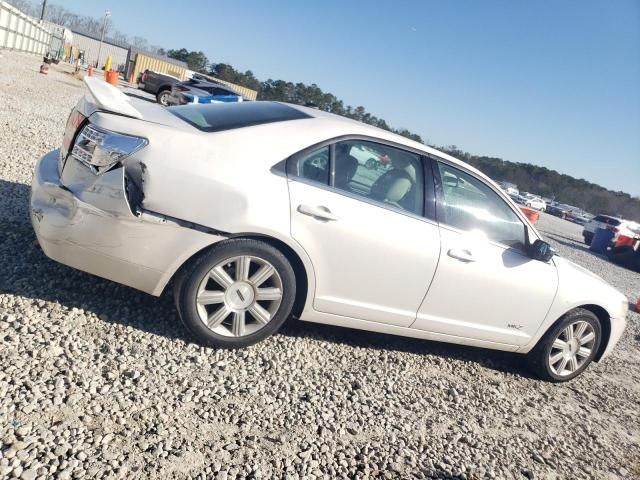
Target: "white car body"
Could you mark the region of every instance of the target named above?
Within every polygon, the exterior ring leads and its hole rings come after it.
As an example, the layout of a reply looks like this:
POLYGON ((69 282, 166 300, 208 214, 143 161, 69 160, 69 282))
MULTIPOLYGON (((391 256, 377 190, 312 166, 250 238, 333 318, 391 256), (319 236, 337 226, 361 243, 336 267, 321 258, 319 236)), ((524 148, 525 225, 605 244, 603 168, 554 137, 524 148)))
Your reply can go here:
POLYGON ((529 194, 529 195, 525 197, 525 199, 524 204, 528 207, 538 210, 543 211, 546 209, 546 202, 539 197, 529 194))
MULTIPOLYGON (((33 180, 31 219, 39 242, 47 256, 64 264, 159 296, 179 269, 196 254, 231 237, 264 238, 283 249, 299 263, 304 278, 297 281, 305 285, 300 320, 522 353, 529 352, 559 317, 580 306, 591 310, 602 320, 606 334, 596 360, 607 357, 625 328, 627 298, 594 274, 558 256, 546 262, 531 259, 523 252, 427 217, 403 212, 391 205, 372 202, 291 175, 286 163, 308 147, 345 138, 364 138, 420 156, 424 162, 436 162, 466 174, 458 187, 469 193, 469 179, 479 184, 519 221, 531 242, 542 237, 508 196, 484 174, 449 155, 381 129, 312 109, 286 104, 299 118, 209 132, 201 131, 167 110, 146 102, 121 97, 110 88, 90 82, 91 92, 76 107, 94 127, 146 139, 147 144, 103 174, 70 156, 54 151, 40 159, 33 180)), ((261 108, 261 102, 246 102, 238 108, 261 108)), ((283 104, 269 104, 263 108, 284 109, 283 104)), ((196 108, 230 108, 217 105, 196 108)))

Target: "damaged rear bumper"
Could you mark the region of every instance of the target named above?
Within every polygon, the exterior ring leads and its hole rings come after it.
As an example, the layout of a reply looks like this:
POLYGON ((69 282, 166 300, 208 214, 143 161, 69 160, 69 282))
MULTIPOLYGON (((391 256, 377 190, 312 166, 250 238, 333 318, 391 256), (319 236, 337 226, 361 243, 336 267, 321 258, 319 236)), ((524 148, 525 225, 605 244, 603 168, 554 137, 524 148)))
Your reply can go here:
POLYGON ((59 150, 54 150, 40 159, 34 172, 30 205, 31 219, 35 233, 44 252, 51 259, 72 267, 143 291, 158 296, 179 267, 195 253, 224 238, 216 235, 184 227, 174 222, 166 221, 160 216, 143 215, 139 217, 130 212, 124 190, 124 172, 122 168, 98 178, 88 191, 75 192, 62 184, 58 172, 59 150))

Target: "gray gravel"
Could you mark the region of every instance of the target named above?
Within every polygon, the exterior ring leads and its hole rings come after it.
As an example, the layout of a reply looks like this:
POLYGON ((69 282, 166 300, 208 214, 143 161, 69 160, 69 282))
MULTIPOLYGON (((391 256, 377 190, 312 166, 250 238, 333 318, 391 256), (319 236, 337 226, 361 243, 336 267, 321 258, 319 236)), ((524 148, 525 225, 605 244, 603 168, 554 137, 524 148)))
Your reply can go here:
MULTIPOLYGON (((640 464, 640 332, 637 314, 630 314, 628 330, 612 357, 569 384, 554 385, 531 378, 517 355, 300 323, 286 325, 283 332, 252 348, 238 351, 216 351, 186 342, 169 294, 158 299, 52 262, 36 247, 27 211, 31 174, 38 156, 59 146, 67 115, 83 91, 80 82, 53 66, 48 76, 38 74, 39 58, 0 50, 0 366, 0 478, 288 478, 554 478, 632 479, 640 464)), ((588 252, 581 244, 580 227, 543 214, 539 225, 560 253, 594 271, 634 299, 640 292, 640 277, 588 252)))

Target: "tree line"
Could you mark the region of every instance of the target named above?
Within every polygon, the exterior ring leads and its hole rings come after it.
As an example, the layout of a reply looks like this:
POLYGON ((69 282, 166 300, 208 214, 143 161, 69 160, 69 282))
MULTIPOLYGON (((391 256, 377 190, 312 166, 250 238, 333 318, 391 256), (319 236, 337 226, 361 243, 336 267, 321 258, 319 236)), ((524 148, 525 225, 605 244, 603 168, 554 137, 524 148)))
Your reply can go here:
POLYGON ((640 222, 640 198, 621 191, 611 191, 601 186, 583 179, 579 179, 544 167, 526 163, 517 163, 494 157, 478 156, 462 151, 457 146, 439 147, 439 149, 472 165, 496 181, 506 181, 516 184, 520 191, 528 191, 569 205, 578 207, 593 214, 606 214, 640 222))
POLYGON ((312 105, 322 110, 363 122, 404 136, 421 143, 425 143, 420 136, 404 128, 397 129, 392 127, 383 119, 371 114, 362 106, 355 107, 348 105, 331 93, 325 92, 316 84, 307 85, 303 83, 295 83, 283 80, 268 79, 264 81, 258 80, 252 71, 248 70, 244 72, 236 70, 233 66, 225 63, 210 63, 204 53, 200 51, 189 51, 184 48, 176 50, 168 50, 167 55, 172 58, 186 62, 190 69, 198 72, 207 74, 226 81, 252 89, 258 92, 258 100, 264 100, 279 101, 304 105, 312 105))

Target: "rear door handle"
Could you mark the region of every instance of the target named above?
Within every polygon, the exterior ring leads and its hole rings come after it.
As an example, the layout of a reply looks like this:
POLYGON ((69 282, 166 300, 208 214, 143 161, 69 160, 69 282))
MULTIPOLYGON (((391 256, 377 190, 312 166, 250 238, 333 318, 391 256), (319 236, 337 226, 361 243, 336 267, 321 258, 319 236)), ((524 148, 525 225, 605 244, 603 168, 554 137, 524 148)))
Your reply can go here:
POLYGON ((327 207, 321 206, 312 206, 304 204, 298 205, 297 211, 305 215, 311 216, 317 219, 328 221, 335 221, 339 218, 333 214, 327 207))
POLYGON ((471 251, 467 249, 451 249, 446 253, 451 257, 464 262, 473 262, 477 260, 473 255, 471 251))

